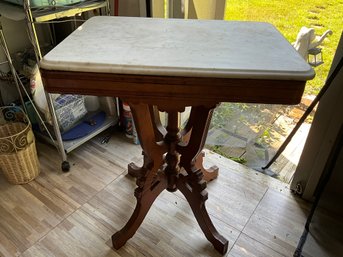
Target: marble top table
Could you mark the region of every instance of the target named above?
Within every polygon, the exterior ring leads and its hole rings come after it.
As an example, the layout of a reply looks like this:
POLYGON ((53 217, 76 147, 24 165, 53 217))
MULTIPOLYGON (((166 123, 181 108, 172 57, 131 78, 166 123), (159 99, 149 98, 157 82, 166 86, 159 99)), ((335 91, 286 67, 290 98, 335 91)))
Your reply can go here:
POLYGON ((137 186, 135 193, 137 204, 133 214, 124 227, 112 236, 114 248, 118 249, 130 238, 134 235, 154 201, 163 190, 173 191, 180 190, 187 199, 202 230, 207 238, 219 252, 224 253, 228 250, 228 241, 218 233, 212 223, 205 207, 205 202, 207 198, 206 185, 202 179, 202 172, 196 167, 195 162, 204 145, 212 113, 216 105, 223 101, 286 104, 296 104, 300 101, 306 81, 314 77, 314 71, 275 28, 268 23, 224 21, 213 21, 116 17, 94 17, 86 22, 44 57, 40 64, 44 84, 47 91, 53 93, 71 93, 120 97, 129 102, 144 155, 144 164, 140 168, 131 163, 128 169, 137 173, 137 186), (193 106, 187 126, 180 132, 178 126, 178 113, 183 111, 186 106, 193 106), (168 112, 168 124, 166 128, 161 125, 156 114, 156 109, 168 112), (187 134, 187 142, 180 140, 187 134))

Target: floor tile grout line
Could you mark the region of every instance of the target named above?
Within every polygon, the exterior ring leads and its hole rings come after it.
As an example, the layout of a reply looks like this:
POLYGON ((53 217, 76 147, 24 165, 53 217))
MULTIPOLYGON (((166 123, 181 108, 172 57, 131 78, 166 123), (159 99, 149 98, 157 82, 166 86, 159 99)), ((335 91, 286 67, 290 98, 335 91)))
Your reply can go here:
MULTIPOLYGON (((248 223, 255 212, 257 208, 266 194, 270 189, 271 188, 267 187, 264 193, 254 209, 251 214, 246 223, 243 227, 242 229, 237 228, 234 226, 228 223, 222 219, 214 215, 209 213, 210 216, 218 220, 228 226, 231 227, 236 230, 239 231, 239 234, 233 244, 232 247, 228 247, 231 249, 226 253, 228 254, 230 253, 237 241, 241 234, 243 234, 249 236, 243 232, 248 223)), ((181 200, 186 201, 185 199, 176 194, 174 194, 177 198, 181 200)), ((256 241, 260 243, 274 251, 277 252, 277 251, 273 249, 254 239, 256 241)), ((284 255, 278 252, 280 254, 284 256, 284 255)), ((249 237, 251 238, 250 235, 249 237)))
POLYGON ((250 216, 247 220, 247 221, 241 230, 240 229, 239 235, 238 235, 236 240, 230 249, 232 249, 228 252, 229 254, 232 250, 234 246, 237 242, 239 238, 242 234, 246 234, 244 233, 243 232, 249 222, 256 211, 256 210, 260 204, 267 192, 268 192, 269 188, 270 187, 267 187, 263 195, 252 212, 250 216))
POLYGON ((240 234, 243 234, 253 240, 268 248, 277 253, 281 255, 282 256, 287 257, 289 256, 287 256, 282 253, 281 253, 275 249, 274 249, 267 245, 262 242, 259 241, 255 238, 254 238, 243 232, 240 234))
MULTIPOLYGON (((124 176, 127 171, 127 169, 123 168, 122 172, 120 173, 113 179, 109 182, 100 190, 90 197, 88 200, 78 207, 68 215, 65 217, 58 223, 53 227, 39 239, 30 247, 23 252, 23 253, 32 247, 38 242, 42 240, 46 237, 49 232, 53 230, 58 226, 65 220, 67 219, 77 211, 79 211, 84 205, 88 203, 107 188, 114 182, 124 176)), ((269 189, 270 188, 267 188, 260 200, 257 204, 253 211, 248 220, 242 229, 242 230, 238 229, 233 226, 228 224, 224 221, 215 217, 216 216, 210 215, 212 216, 224 223, 230 226, 240 232, 237 238, 238 239, 241 234, 246 234, 242 232, 245 228, 252 216, 255 212, 260 203, 269 189)), ((54 194, 64 202, 69 205, 64 199, 59 196, 54 193, 56 192, 49 190, 51 189, 46 188, 48 191, 53 193, 54 194)), ((175 194, 175 196, 179 198, 185 200, 179 196, 175 194)), ((39 184, 43 187, 45 188, 41 183, 37 183, 39 184)))
MULTIPOLYGON (((235 245, 238 239, 242 234, 259 243, 275 252, 285 257, 287 257, 287 256, 281 253, 275 249, 274 249, 267 245, 262 242, 259 241, 255 238, 253 238, 244 232, 243 232, 245 228, 254 214, 256 210, 265 196, 266 194, 270 189, 268 186, 265 192, 259 202, 250 216, 248 220, 241 231, 240 232, 239 237, 238 235, 236 242, 235 241, 235 245)), ((231 252, 232 248, 233 250, 234 244, 231 248, 230 252, 231 252)))

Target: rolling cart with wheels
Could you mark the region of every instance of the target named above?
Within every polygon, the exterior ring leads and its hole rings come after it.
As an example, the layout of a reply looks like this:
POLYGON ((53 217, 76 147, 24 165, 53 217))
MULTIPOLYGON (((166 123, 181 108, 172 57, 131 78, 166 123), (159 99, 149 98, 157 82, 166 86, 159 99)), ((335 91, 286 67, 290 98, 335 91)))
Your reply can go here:
MULTIPOLYGON (((54 6, 41 8, 33 7, 31 5, 30 0, 23 0, 23 6, 15 5, 2 1, 1 3, 0 14, 6 15, 6 18, 11 19, 10 15, 26 20, 26 22, 28 29, 28 35, 34 49, 35 55, 38 63, 42 58, 42 51, 36 27, 39 24, 50 24, 49 31, 51 35, 51 24, 55 22, 68 22, 74 25, 74 29, 76 29, 77 17, 84 15, 110 15, 109 0, 86 0, 72 5, 60 6, 54 6), (68 20, 60 20, 64 18, 68 20)), ((70 165, 67 159, 67 154, 76 148, 108 128, 115 125, 118 120, 118 113, 116 110, 116 115, 106 115, 105 119, 101 126, 83 137, 73 140, 63 141, 53 100, 50 94, 46 93, 46 97, 52 124, 54 137, 49 137, 42 133, 37 133, 37 136, 56 146, 61 158, 61 168, 63 172, 68 172, 70 169, 70 165)), ((53 36, 51 36, 52 45, 56 44, 53 36)), ((114 107, 118 110, 117 106, 114 107)), ((113 98, 111 99, 115 102, 113 98)))

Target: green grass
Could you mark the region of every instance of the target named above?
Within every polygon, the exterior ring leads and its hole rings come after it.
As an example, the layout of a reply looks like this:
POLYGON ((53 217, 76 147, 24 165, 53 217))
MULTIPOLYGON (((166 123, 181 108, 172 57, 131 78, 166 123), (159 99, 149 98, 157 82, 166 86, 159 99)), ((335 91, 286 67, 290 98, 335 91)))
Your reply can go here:
POLYGON ((329 28, 333 31, 333 35, 329 36, 321 46, 323 54, 324 64, 315 68, 316 73, 316 77, 307 83, 305 90, 305 94, 317 94, 324 84, 342 32, 343 16, 343 0, 279 0, 227 0, 227 5, 225 15, 225 20, 235 20, 262 21, 272 23, 285 37, 290 43, 294 42, 299 31, 302 26, 311 27, 315 29, 316 35, 320 35, 329 28))

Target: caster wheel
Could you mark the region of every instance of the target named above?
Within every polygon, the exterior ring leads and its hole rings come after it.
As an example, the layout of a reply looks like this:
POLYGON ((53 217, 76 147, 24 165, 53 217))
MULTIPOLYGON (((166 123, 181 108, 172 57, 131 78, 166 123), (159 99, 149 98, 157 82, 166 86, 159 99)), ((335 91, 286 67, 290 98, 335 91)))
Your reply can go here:
POLYGON ((62 171, 64 172, 68 172, 70 170, 70 166, 69 162, 65 161, 63 161, 61 167, 62 167, 62 171))

